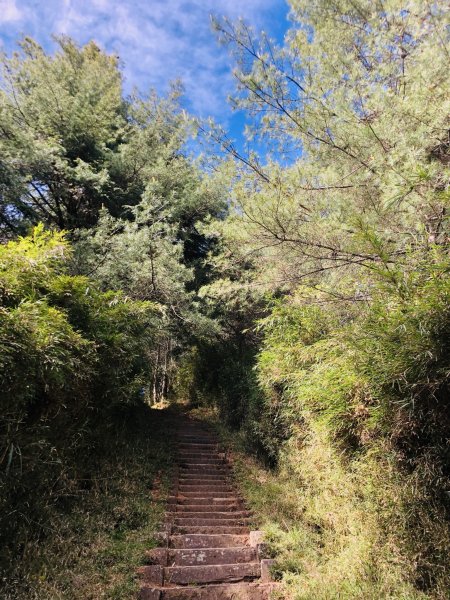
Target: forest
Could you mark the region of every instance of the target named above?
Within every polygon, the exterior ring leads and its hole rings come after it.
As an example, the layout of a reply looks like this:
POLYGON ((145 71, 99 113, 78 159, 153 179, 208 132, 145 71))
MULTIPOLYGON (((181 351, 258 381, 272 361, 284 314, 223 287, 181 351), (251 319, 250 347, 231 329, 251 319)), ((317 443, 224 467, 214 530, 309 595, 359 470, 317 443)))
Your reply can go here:
POLYGON ((450 598, 450 256, 449 252, 450 98, 450 5, 422 0, 290 0, 291 26, 281 46, 241 21, 215 18, 212 25, 223 52, 232 55, 236 85, 231 104, 248 118, 247 136, 257 150, 244 152, 219 122, 195 118, 184 109, 182 84, 174 82, 168 95, 125 93, 121 61, 92 42, 82 46, 68 36, 57 37, 58 50, 49 54, 31 37, 23 37, 15 54, 0 56, 0 595, 11 600, 135 598, 134 571, 162 513, 162 503, 148 503, 149 489, 168 486, 174 445, 170 414, 187 409, 214 424, 236 456, 238 479, 265 532, 285 600, 444 600, 450 598))

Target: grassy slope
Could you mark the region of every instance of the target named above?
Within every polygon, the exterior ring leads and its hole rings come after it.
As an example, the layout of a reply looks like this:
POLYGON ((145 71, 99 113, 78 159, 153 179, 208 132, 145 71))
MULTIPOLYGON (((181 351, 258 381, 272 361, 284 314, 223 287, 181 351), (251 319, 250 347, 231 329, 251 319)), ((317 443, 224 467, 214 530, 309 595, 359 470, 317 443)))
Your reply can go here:
MULTIPOLYGON (((244 437, 225 429, 215 413, 207 409, 197 409, 193 414, 212 423, 218 429, 224 444, 231 450, 237 482, 250 508, 258 515, 260 527, 265 531, 270 554, 277 558, 276 575, 283 583, 282 600, 422 600, 434 598, 444 599, 449 597, 442 587, 431 592, 420 591, 414 584, 414 564, 410 559, 414 549, 402 547, 400 528, 385 532, 380 525, 380 500, 360 491, 371 465, 363 465, 366 473, 351 472, 319 437, 310 445, 297 444, 294 437, 286 451, 288 459, 275 470, 268 469, 246 452, 244 437)), ((384 481, 375 484, 383 491, 384 481)))
POLYGON ((89 460, 91 470, 89 478, 85 483, 79 481, 73 497, 64 509, 56 508, 51 522, 47 524, 46 532, 29 540, 17 558, 17 562, 3 579, 3 589, 0 581, 0 596, 6 600, 49 600, 68 599, 91 600, 108 599, 127 600, 136 597, 136 567, 143 562, 145 550, 155 545, 153 535, 158 528, 164 509, 164 500, 171 474, 172 460, 172 415, 166 411, 151 410, 145 407, 131 408, 123 420, 107 432, 105 427, 102 450, 95 450, 89 460))

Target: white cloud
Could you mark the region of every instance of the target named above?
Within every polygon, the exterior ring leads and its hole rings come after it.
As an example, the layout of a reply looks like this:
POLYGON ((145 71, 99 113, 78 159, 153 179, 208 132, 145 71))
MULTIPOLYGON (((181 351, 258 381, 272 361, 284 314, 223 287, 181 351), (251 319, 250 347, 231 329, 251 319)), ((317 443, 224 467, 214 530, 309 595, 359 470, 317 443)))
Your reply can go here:
POLYGON ((19 9, 16 4, 16 0, 0 0, 0 25, 7 23, 12 23, 20 21, 23 17, 22 13, 19 9))
POLYGON ((80 43, 93 39, 108 51, 119 55, 125 66, 126 85, 130 89, 134 86, 145 92, 152 86, 162 93, 172 79, 181 78, 185 84, 187 101, 193 111, 204 116, 208 114, 219 116, 223 113, 227 95, 232 89, 229 60, 225 50, 219 47, 210 28, 210 14, 226 15, 234 19, 241 16, 259 28, 270 29, 274 10, 280 19, 288 11, 284 0, 247 0, 243 3, 232 0, 39 0, 18 0, 20 9, 16 7, 15 0, 0 0, 0 5, 11 20, 24 17, 20 24, 20 30, 35 37, 42 45, 47 45, 50 33, 68 34, 80 43))

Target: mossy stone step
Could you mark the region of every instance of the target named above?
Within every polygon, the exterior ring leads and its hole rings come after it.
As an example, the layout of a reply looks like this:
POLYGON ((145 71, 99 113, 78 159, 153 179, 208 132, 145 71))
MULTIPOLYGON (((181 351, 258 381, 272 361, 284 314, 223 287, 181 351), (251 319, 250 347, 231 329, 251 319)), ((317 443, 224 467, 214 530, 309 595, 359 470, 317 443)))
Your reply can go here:
POLYGON ((209 505, 213 507, 220 504, 224 504, 233 507, 241 503, 240 499, 235 496, 231 497, 213 497, 211 496, 195 498, 183 497, 181 494, 176 497, 172 496, 170 504, 180 506, 205 505, 209 505))
POLYGON ((240 581, 247 579, 256 578, 260 576, 261 570, 260 563, 255 562, 253 563, 247 563, 195 566, 182 566, 168 567, 164 568, 164 581, 165 585, 174 584, 181 585, 209 583, 220 583, 236 581, 240 581))
POLYGON ((250 533, 249 527, 244 525, 240 526, 222 525, 217 524, 217 525, 178 525, 174 525, 172 529, 172 534, 235 534, 242 535, 250 533))
POLYGON ((189 587, 177 588, 155 589, 150 587, 146 587, 141 590, 141 594, 139 600, 269 600, 271 591, 275 588, 275 584, 252 583, 248 582, 244 583, 215 585, 206 585, 189 587))
POLYGON ((249 535, 223 534, 215 533, 211 534, 194 534, 194 533, 178 535, 171 535, 169 542, 169 547, 175 549, 194 548, 222 548, 243 546, 248 544, 249 540, 249 535))
POLYGON ((219 548, 204 548, 168 550, 168 565, 173 566, 217 565, 228 564, 248 563, 257 561, 257 556, 256 549, 248 546, 241 547, 219 548))
POLYGON ((173 512, 174 514, 187 513, 197 514, 198 513, 209 513, 213 511, 216 511, 220 513, 225 513, 223 512, 231 513, 235 511, 243 511, 242 506, 239 506, 238 502, 228 503, 218 503, 216 502, 211 505, 211 502, 205 503, 203 504, 183 504, 175 506, 173 512))

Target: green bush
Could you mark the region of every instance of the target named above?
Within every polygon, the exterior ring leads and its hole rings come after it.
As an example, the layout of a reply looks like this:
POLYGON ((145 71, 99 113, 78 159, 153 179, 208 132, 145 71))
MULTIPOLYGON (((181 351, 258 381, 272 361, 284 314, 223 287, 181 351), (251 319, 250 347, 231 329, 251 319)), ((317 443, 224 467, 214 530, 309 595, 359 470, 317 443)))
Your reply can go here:
POLYGON ((331 302, 328 295, 303 290, 273 301, 268 315, 256 322, 259 339, 252 346, 250 333, 241 337, 241 348, 229 336, 210 348, 195 352, 193 385, 220 408, 221 422, 239 428, 243 445, 275 467, 269 472, 254 464, 242 474, 242 483, 257 514, 262 515, 272 552, 278 559, 277 571, 287 587, 286 597, 304 599, 361 598, 447 598, 450 531, 448 525, 450 479, 448 445, 450 426, 448 418, 450 359, 450 288, 448 255, 437 246, 409 253, 407 264, 387 270, 379 269, 371 281, 370 296, 362 303, 331 302))
MULTIPOLYGON (((414 589, 426 593, 426 597, 444 598, 448 585, 448 530, 450 476, 448 456, 449 423, 448 414, 450 359, 450 291, 448 255, 433 247, 428 252, 409 256, 408 271, 391 277, 380 271, 371 291, 372 299, 361 308, 348 310, 341 305, 335 308, 303 293, 275 304, 270 315, 259 323, 264 336, 256 367, 259 384, 264 393, 262 408, 256 415, 258 433, 269 454, 273 452, 274 421, 267 418, 276 408, 291 433, 288 443, 278 439, 279 470, 275 480, 285 495, 292 484, 302 495, 295 508, 298 514, 289 527, 297 527, 300 519, 305 530, 315 532, 311 547, 319 544, 320 552, 301 568, 303 550, 295 545, 291 531, 277 530, 274 536, 280 571, 293 590, 310 590, 294 597, 376 597, 376 593, 390 597, 416 597, 414 589), (335 574, 345 562, 348 575, 337 579, 335 574), (328 591, 318 596, 318 588, 328 591)), ((268 528, 279 527, 286 516, 280 515, 268 528)))
POLYGON ((81 480, 88 486, 93 457, 103 441, 96 435, 99 426, 117 405, 138 401, 149 378, 147 355, 155 342, 159 313, 157 305, 147 302, 132 301, 119 292, 102 292, 86 277, 72 276, 66 272, 70 248, 62 233, 47 232, 39 225, 31 235, 0 247, 0 469, 0 529, 3 537, 0 561, 8 563, 24 549, 28 539, 47 535, 46 524, 52 512, 68 505, 81 480))

